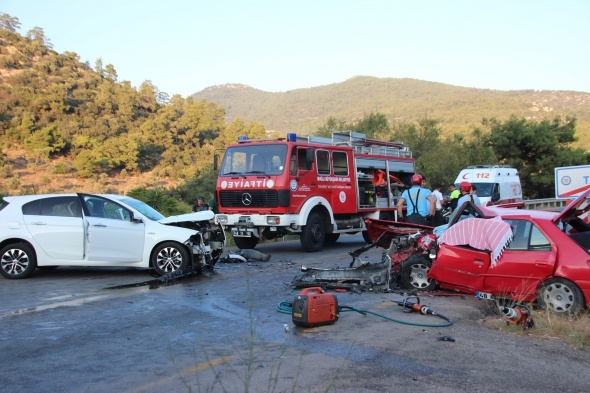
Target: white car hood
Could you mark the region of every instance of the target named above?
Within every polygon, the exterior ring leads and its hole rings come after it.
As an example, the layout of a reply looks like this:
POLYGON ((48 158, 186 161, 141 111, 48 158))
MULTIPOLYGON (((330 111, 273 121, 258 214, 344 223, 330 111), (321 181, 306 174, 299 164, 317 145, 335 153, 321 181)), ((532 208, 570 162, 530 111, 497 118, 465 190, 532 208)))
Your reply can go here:
POLYGON ((215 215, 212 211, 206 210, 208 211, 203 211, 186 214, 167 217, 158 221, 163 224, 171 224, 183 222, 190 222, 209 221, 213 219, 215 215))

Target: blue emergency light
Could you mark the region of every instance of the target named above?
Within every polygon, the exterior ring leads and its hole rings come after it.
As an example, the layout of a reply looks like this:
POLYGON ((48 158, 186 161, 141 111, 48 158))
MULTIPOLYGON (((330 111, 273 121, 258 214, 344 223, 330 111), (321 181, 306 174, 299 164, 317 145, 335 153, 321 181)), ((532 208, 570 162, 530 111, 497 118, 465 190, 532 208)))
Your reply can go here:
POLYGON ((244 141, 248 140, 247 136, 243 136, 245 135, 241 136, 238 136, 238 142, 240 141, 244 141))
POLYGON ((297 134, 295 133, 287 133, 287 142, 296 142, 297 140, 297 134))

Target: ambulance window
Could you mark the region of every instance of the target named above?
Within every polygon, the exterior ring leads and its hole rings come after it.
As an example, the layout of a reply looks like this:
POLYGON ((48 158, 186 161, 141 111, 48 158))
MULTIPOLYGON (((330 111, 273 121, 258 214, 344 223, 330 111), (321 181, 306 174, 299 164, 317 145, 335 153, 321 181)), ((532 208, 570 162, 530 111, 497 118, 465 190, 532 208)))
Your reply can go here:
POLYGON ((333 161, 334 175, 339 176, 348 176, 348 173, 347 156, 345 152, 333 152, 333 161))
POLYGON ((323 175, 330 175, 330 167, 329 152, 325 150, 317 150, 316 153, 317 168, 318 174, 323 175))
MULTIPOLYGON (((500 188, 498 183, 495 183, 494 182, 492 191, 489 196, 491 197, 491 201, 494 202, 500 200, 500 188)), ((487 196, 489 195, 479 194, 479 196, 487 196)))

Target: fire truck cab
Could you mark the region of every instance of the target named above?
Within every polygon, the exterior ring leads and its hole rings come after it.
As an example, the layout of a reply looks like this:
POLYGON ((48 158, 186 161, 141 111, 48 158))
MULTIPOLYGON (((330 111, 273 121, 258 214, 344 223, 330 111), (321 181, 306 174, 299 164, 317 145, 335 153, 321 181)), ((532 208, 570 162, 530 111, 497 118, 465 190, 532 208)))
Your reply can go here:
POLYGON ((410 148, 399 142, 389 142, 367 139, 365 134, 348 131, 333 132, 331 138, 311 136, 301 136, 291 133, 285 138, 254 140, 239 136, 237 144, 228 147, 221 162, 216 188, 219 213, 216 218, 233 234, 236 245, 242 249, 253 249, 261 239, 271 239, 288 235, 299 235, 304 251, 312 252, 320 250, 326 242, 335 242, 341 234, 353 234, 362 231, 366 241, 370 240, 366 233, 365 218, 378 218, 395 220, 397 200, 404 188, 409 186, 415 167, 410 148))

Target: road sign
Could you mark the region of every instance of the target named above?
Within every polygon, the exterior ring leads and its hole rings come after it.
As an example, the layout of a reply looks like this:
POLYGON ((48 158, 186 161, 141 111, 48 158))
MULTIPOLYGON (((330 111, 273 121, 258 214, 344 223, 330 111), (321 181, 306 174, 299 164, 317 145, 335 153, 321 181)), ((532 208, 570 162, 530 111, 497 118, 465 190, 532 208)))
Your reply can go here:
POLYGON ((564 198, 571 199, 577 197, 585 191, 590 188, 590 165, 583 165, 581 166, 561 167, 555 168, 555 186, 556 198, 564 198))

